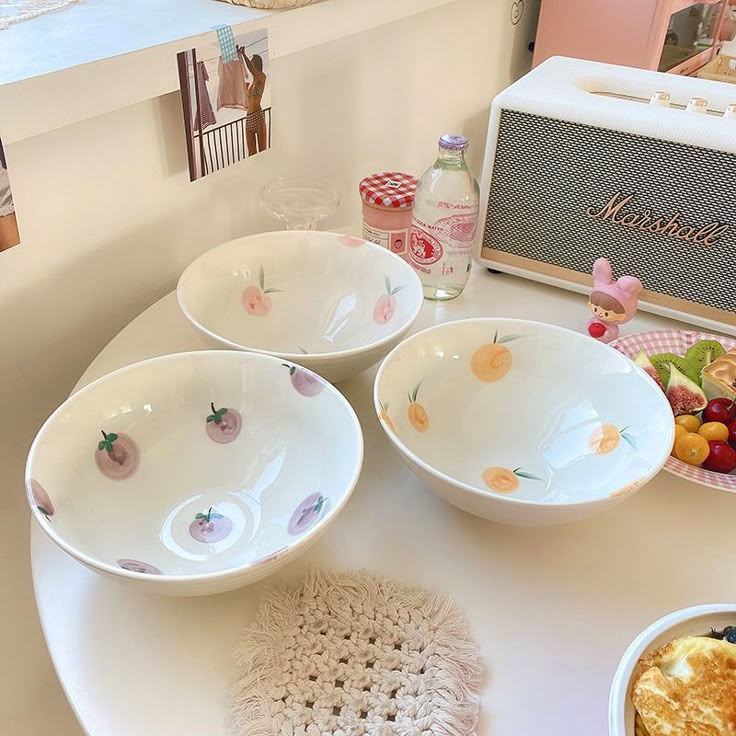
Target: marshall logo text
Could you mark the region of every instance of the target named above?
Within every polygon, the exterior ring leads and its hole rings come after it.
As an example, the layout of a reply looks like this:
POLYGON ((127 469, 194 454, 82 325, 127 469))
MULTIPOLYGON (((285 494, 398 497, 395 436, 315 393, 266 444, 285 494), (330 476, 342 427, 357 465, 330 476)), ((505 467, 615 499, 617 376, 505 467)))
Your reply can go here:
POLYGON ((623 196, 620 192, 616 192, 602 209, 592 206, 587 208, 586 215, 591 218, 610 222, 644 232, 654 233, 706 246, 712 246, 728 232, 730 225, 717 222, 710 223, 699 228, 679 222, 680 212, 675 212, 669 219, 653 215, 650 209, 646 209, 640 212, 622 212, 623 209, 633 201, 634 195, 623 196))

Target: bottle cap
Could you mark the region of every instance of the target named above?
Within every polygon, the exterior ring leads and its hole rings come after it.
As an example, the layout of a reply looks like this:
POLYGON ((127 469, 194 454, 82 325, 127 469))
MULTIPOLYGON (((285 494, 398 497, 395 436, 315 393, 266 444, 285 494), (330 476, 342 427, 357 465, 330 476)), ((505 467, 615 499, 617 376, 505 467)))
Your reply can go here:
POLYGON ((460 151, 465 150, 468 146, 468 139, 461 135, 444 134, 446 135, 441 136, 439 140, 439 147, 446 150, 455 150, 460 151))

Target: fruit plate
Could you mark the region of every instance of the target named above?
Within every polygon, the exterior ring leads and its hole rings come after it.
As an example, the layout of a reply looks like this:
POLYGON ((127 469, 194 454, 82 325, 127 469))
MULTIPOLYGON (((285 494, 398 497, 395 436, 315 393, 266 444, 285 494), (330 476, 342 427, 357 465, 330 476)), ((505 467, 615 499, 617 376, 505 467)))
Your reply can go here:
MULTIPOLYGON (((726 351, 736 348, 736 339, 695 331, 673 330, 653 330, 624 336, 612 342, 611 346, 623 353, 633 360, 642 349, 649 355, 667 352, 684 355, 688 348, 700 340, 715 340, 721 343, 726 351)), ((664 469, 675 475, 708 487, 736 493, 736 474, 725 474, 709 471, 701 467, 689 465, 673 457, 668 457, 664 469)))

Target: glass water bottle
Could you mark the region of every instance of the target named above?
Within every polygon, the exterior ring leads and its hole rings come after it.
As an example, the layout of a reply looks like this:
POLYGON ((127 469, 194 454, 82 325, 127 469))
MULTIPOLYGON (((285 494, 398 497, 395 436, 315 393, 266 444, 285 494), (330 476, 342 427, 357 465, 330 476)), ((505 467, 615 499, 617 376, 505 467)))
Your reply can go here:
POLYGON ((410 235, 410 259, 422 282, 425 298, 436 300, 452 299, 460 295, 466 286, 471 267, 473 242, 476 236, 479 208, 479 190, 477 182, 464 160, 469 141, 460 135, 443 135, 439 140, 439 155, 432 167, 421 177, 415 194, 410 235))

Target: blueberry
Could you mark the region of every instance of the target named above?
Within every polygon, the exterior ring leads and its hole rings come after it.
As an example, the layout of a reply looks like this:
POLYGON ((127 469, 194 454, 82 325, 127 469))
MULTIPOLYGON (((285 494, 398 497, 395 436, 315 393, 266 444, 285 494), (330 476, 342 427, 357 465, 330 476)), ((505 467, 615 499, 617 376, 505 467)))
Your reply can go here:
POLYGON ((724 636, 725 640, 732 644, 736 644, 736 627, 727 627, 724 630, 724 636))

